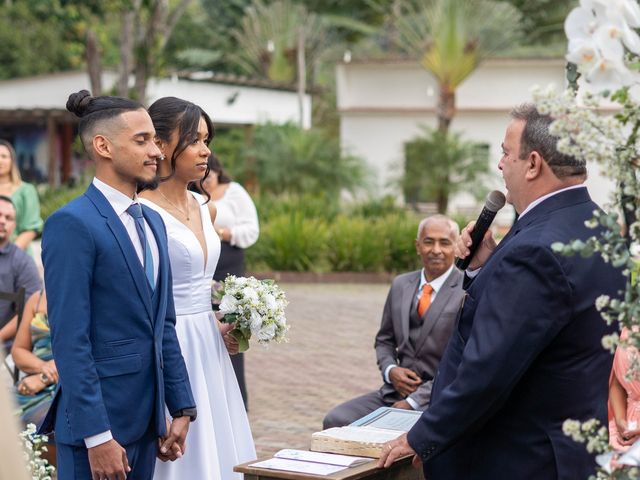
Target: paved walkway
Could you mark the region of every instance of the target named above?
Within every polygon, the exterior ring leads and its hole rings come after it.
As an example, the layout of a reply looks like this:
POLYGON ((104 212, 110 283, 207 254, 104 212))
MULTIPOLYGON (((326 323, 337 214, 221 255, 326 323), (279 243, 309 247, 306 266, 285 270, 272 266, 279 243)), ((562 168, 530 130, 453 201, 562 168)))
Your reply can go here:
POLYGON ((336 404, 379 387, 381 382, 373 347, 374 337, 379 327, 382 310, 389 286, 382 284, 281 284, 290 303, 287 309, 287 318, 291 326, 288 343, 273 345, 267 348, 254 344, 246 356, 246 370, 249 394, 249 416, 259 458, 271 454, 282 448, 309 448, 311 433, 321 430, 324 414, 336 404))

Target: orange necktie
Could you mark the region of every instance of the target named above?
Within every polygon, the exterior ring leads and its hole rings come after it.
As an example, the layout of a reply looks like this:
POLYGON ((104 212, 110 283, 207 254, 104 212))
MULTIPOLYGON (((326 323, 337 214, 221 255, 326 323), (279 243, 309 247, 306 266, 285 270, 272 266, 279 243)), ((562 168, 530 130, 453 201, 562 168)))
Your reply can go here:
POLYGON ((422 294, 419 300, 417 308, 418 314, 421 318, 429 308, 431 301, 431 296, 433 291, 433 287, 429 284, 425 284, 422 289, 422 294))

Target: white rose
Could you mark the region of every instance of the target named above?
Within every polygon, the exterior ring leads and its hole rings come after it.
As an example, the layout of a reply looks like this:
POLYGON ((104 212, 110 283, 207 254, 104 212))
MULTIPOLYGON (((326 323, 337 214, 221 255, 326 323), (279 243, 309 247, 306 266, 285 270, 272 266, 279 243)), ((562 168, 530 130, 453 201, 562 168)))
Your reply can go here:
POLYGON ((258 332, 257 335, 259 341, 265 342, 270 340, 275 336, 276 328, 275 324, 264 325, 258 332))
POLYGON ((273 311, 277 309, 277 303, 275 298, 271 293, 270 295, 269 293, 264 296, 263 300, 266 307, 268 311, 273 311))
POLYGON ((235 297, 231 295, 225 294, 222 299, 219 308, 220 311, 226 314, 229 313, 233 313, 236 311, 238 303, 235 297))
POLYGON ((258 295, 254 289, 250 287, 246 287, 242 289, 242 296, 249 302, 257 302, 258 300, 258 295))
POLYGON ((257 312, 252 310, 250 318, 250 326, 252 333, 257 333, 260 329, 261 328, 263 323, 263 319, 261 315, 257 312))

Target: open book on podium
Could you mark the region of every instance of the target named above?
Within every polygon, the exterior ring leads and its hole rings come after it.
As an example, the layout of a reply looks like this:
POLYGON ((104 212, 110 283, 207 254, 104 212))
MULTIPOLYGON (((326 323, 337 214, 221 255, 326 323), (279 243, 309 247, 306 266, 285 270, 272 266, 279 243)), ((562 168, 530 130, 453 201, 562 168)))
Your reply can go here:
POLYGON ((346 455, 353 455, 362 457, 379 458, 382 453, 382 448, 385 443, 392 440, 409 431, 423 413, 419 411, 381 407, 370 414, 356 421, 348 426, 331 428, 312 434, 310 450, 318 452, 334 453, 346 455))

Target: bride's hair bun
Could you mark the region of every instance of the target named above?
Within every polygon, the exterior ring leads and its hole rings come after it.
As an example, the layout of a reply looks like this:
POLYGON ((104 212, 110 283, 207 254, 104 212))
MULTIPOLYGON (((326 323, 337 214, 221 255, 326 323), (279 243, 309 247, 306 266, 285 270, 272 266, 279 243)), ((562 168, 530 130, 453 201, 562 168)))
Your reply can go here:
POLYGON ((87 109, 93 98, 88 90, 82 90, 78 92, 71 94, 68 98, 66 105, 66 109, 74 114, 79 117, 83 117, 87 113, 87 109))

